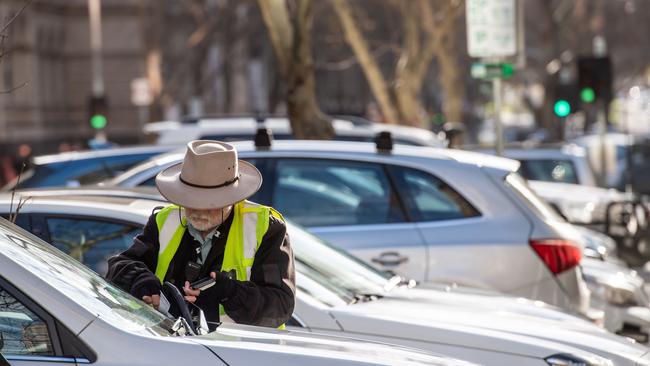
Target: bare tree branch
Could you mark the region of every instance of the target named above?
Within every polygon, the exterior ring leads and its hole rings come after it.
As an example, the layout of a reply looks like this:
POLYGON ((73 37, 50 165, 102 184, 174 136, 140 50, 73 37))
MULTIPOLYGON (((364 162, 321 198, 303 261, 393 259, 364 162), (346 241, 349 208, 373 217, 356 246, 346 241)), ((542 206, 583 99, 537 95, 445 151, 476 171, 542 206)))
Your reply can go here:
POLYGON ((3 34, 18 16, 20 16, 25 9, 31 4, 32 0, 26 0, 22 7, 21 8, 17 13, 15 13, 13 17, 8 20, 8 21, 3 27, 0 31, 0 34, 3 34))
POLYGON ((363 35, 357 26, 352 15, 352 11, 347 0, 332 0, 332 4, 344 30, 346 40, 353 51, 360 64, 372 91, 382 112, 386 123, 398 123, 398 114, 390 97, 389 88, 383 75, 374 57, 370 53, 369 48, 363 35))
POLYGON ((293 47, 293 37, 289 15, 285 0, 258 0, 263 19, 268 31, 275 54, 283 74, 287 75, 289 63, 289 56, 293 47))
POLYGON ((21 84, 8 90, 0 91, 0 95, 5 94, 9 94, 28 85, 29 83, 30 82, 25 82, 21 84))

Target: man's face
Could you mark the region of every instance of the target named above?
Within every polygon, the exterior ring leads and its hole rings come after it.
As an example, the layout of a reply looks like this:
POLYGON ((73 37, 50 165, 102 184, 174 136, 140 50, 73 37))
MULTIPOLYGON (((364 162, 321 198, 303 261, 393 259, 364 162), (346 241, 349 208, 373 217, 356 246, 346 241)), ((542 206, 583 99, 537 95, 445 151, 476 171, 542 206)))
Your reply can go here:
POLYGON ((214 209, 199 209, 185 208, 186 217, 191 225, 199 231, 208 231, 222 223, 228 216, 232 207, 233 206, 227 206, 229 207, 214 209))

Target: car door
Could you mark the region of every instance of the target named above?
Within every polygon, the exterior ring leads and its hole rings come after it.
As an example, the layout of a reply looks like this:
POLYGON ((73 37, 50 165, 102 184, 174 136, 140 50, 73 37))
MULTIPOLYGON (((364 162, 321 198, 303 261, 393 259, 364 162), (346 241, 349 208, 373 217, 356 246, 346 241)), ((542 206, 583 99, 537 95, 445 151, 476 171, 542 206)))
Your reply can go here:
POLYGON ((131 223, 110 220, 103 218, 74 215, 52 214, 33 214, 32 219, 33 230, 41 232, 39 236, 59 249, 89 267, 102 276, 106 275, 108 258, 125 250, 133 243, 133 238, 141 232, 141 226, 131 223))
POLYGON ((528 235, 531 228, 526 218, 504 198, 502 194, 477 167, 473 170, 461 167, 457 168, 451 163, 432 165, 427 170, 393 165, 389 169, 407 209, 423 236, 429 251, 429 264, 428 281, 454 282, 464 285, 486 288, 496 288, 502 290, 506 287, 529 279, 509 277, 528 262, 521 260, 522 256, 529 254, 528 235), (500 261, 501 265, 495 265, 495 260, 500 261))
POLYGON ((272 197, 269 203, 289 219, 324 239, 346 250, 381 269, 391 271, 415 279, 424 279, 427 268, 427 252, 423 240, 414 223, 408 221, 385 167, 378 163, 319 158, 280 158, 275 160, 272 169, 272 183, 269 188, 272 197))
POLYGON ((1 278, 0 279, 0 355, 0 365, 23 366, 41 366, 83 363, 89 363, 89 361, 77 347, 78 343, 74 336, 52 317, 29 298, 1 278))

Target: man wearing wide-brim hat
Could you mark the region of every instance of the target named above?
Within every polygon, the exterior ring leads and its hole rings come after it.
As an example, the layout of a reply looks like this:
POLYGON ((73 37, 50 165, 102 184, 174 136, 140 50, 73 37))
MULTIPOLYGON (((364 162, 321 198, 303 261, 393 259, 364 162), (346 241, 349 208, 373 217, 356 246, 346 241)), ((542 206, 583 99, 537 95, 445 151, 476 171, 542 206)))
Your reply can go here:
POLYGON ((158 174, 156 184, 161 194, 173 204, 153 212, 141 234, 135 237, 133 245, 123 253, 109 259, 108 279, 130 293, 157 308, 160 300, 161 282, 170 281, 184 292, 186 300, 194 303, 203 309, 208 321, 233 321, 238 323, 276 327, 282 326, 291 316, 295 302, 295 279, 293 255, 282 216, 273 209, 245 200, 260 189, 262 181, 261 173, 250 163, 239 160, 233 146, 219 141, 200 140, 189 142, 183 162, 170 167, 158 174), (190 281, 208 276, 217 280, 215 285, 202 291, 190 288, 190 281))

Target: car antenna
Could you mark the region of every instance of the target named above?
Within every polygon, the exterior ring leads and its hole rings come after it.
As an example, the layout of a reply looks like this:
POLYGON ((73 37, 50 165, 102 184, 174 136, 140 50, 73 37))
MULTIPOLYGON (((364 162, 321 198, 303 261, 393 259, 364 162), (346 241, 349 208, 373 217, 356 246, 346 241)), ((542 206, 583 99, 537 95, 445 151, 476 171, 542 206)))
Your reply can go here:
POLYGON ((20 197, 18 203, 17 202, 15 213, 13 210, 14 202, 16 191, 20 183, 20 180, 24 171, 26 164, 23 162, 21 169, 18 175, 16 184, 12 188, 12 193, 10 202, 9 217, 9 221, 15 224, 18 215, 21 209, 24 205, 31 197, 26 198, 20 197))
POLYGON ((377 150, 382 153, 390 153, 393 148, 393 141, 391 133, 388 131, 380 131, 375 137, 374 141, 376 145, 377 150))

